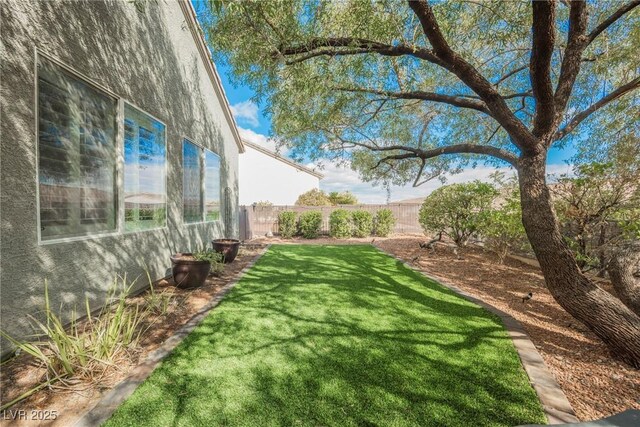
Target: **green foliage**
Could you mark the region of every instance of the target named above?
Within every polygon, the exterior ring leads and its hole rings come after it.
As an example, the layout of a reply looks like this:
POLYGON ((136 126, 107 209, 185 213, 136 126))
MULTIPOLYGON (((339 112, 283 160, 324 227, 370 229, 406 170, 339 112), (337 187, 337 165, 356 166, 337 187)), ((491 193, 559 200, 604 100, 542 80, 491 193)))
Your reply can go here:
POLYGON ((354 205, 359 203, 356 196, 347 190, 346 192, 333 192, 329 193, 328 197, 332 205, 354 205))
POLYGON ((208 261, 211 265, 210 275, 211 274, 218 276, 221 274, 224 269, 224 254, 214 251, 210 249, 206 249, 204 250, 193 253, 194 258, 199 261, 208 261))
POLYGON ((373 217, 371 213, 367 211, 352 211, 353 231, 353 235, 360 238, 370 236, 372 232, 373 228, 373 217))
POLYGON ((115 412, 103 427, 132 426, 381 426, 406 427, 480 426, 503 427, 546 423, 545 415, 506 330, 499 318, 368 245, 273 245, 224 300, 137 389, 115 412))
POLYGON ((563 236, 576 257, 579 265, 583 271, 594 270, 603 273, 613 250, 624 242, 640 238, 640 157, 640 145, 636 134, 628 133, 610 145, 607 156, 597 157, 592 153, 581 153, 574 159, 575 165, 572 174, 560 175, 551 189, 563 236))
POLYGON ((344 209, 337 209, 330 213, 329 219, 330 235, 336 238, 346 238, 351 237, 352 232, 351 217, 350 213, 344 209))
MULTIPOLYGON (((217 0, 200 17, 217 60, 230 66, 234 82, 249 85, 273 116, 273 132, 290 146, 293 157, 312 160, 324 158, 352 161, 351 165, 368 181, 393 183, 413 182, 423 165, 418 159, 390 159, 373 168, 385 156, 399 154, 394 151, 372 151, 352 143, 407 146, 424 150, 449 146, 453 142, 484 143, 518 153, 507 132, 490 116, 479 111, 421 99, 414 94, 421 91, 477 97, 458 77, 436 62, 418 57, 417 50, 432 50, 418 18, 407 3, 394 0, 366 1, 248 1, 236 2, 217 0), (392 47, 407 46, 406 52, 395 55, 381 54, 350 44, 343 46, 324 45, 305 53, 305 48, 321 39, 367 40, 392 47), (402 92, 406 97, 385 96, 374 91, 402 92), (285 56, 282 51, 287 47, 299 53, 285 56)), ((531 8, 528 2, 463 2, 441 1, 431 3, 441 30, 449 45, 503 94, 530 94, 532 87, 528 67, 531 56, 531 8)), ((569 119, 584 110, 601 96, 633 78, 640 66, 637 44, 640 34, 640 15, 635 11, 627 14, 588 45, 568 105, 556 114, 569 119)), ((637 111, 637 97, 627 95, 600 109, 574 130, 577 139, 596 131, 599 137, 590 143, 595 152, 615 137, 624 123, 632 123, 632 111, 637 111)), ((432 158, 426 164, 425 175, 470 165, 474 160, 470 155, 432 158)), ((507 107, 531 130, 536 104, 519 96, 504 98, 507 107)), ((588 33, 619 8, 620 2, 590 2, 588 33)), ((568 36, 568 7, 558 5, 554 52, 565 49, 568 36)), ((551 74, 558 77, 562 61, 553 58, 551 74)), ((553 144, 559 148, 567 143, 568 137, 553 144)))
POLYGON ((485 246, 496 254, 501 264, 510 252, 517 250, 523 250, 528 248, 527 238, 524 227, 522 223, 522 215, 518 188, 516 182, 511 181, 500 189, 504 199, 501 206, 490 208, 480 213, 479 231, 485 242, 485 246))
POLYGON ((493 185, 477 181, 469 183, 445 185, 432 192, 424 201, 419 212, 419 221, 425 232, 442 233, 448 236, 459 246, 465 246, 469 238, 477 232, 481 223, 481 213, 489 208, 497 193, 493 185))
POLYGON ((31 342, 18 341, 1 330, 0 334, 25 353, 33 357, 47 368, 49 379, 61 379, 73 376, 81 377, 91 380, 110 366, 114 365, 123 354, 136 345, 141 334, 144 330, 142 326, 149 313, 149 308, 127 303, 127 297, 134 283, 128 283, 126 277, 116 280, 110 290, 106 301, 97 316, 92 315, 87 297, 85 302, 86 320, 78 321, 74 311, 70 325, 66 327, 61 317, 52 310, 46 280, 44 291, 44 321, 32 319, 41 341, 31 342))
POLYGON ((269 207, 273 206, 273 203, 269 201, 260 201, 256 202, 252 205, 259 207, 269 207))
POLYGON ((374 219, 374 232, 376 236, 382 237, 386 237, 392 232, 394 225, 395 227, 396 220, 391 210, 389 209, 381 209, 376 212, 374 219))
POLYGON ((331 200, 329 198, 324 191, 315 188, 300 195, 299 196, 294 205, 301 206, 328 206, 332 204, 331 200))
POLYGON ((300 214, 299 219, 299 230, 303 237, 309 239, 317 238, 320 232, 322 224, 322 213, 319 211, 307 211, 300 214))
POLYGON ((291 211, 283 211, 278 214, 278 221, 279 233, 281 237, 286 239, 291 238, 295 235, 297 226, 296 223, 296 213, 291 211))

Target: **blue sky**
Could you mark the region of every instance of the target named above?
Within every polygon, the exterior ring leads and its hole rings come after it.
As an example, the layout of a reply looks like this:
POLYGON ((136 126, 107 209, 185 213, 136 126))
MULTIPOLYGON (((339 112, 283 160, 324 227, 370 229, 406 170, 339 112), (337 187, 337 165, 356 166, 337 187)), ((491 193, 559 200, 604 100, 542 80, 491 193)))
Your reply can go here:
MULTIPOLYGON (((352 191, 363 203, 381 203, 425 196, 438 187, 442 185, 437 179, 415 188, 410 185, 400 187, 396 186, 391 188, 390 194, 382 188, 373 186, 360 180, 357 173, 347 168, 341 167, 328 163, 318 164, 307 164, 307 166, 318 168, 325 176, 320 185, 325 191, 352 191)), ((230 83, 231 70, 224 64, 216 64, 225 90, 242 136, 253 142, 275 150, 275 146, 269 139, 271 127, 271 122, 269 117, 263 113, 263 108, 251 100, 255 93, 250 88, 242 85, 235 86, 230 83)), ((573 156, 574 151, 568 143, 568 148, 551 150, 548 159, 548 173, 558 173, 569 172, 570 168, 567 164, 567 160, 573 156)), ((492 167, 479 166, 475 168, 465 169, 462 173, 447 177, 448 183, 470 181, 476 179, 487 180, 489 175, 496 170, 492 167)), ((197 10, 197 0, 193 0, 197 10)), ((286 156, 286 151, 279 153, 286 156)))

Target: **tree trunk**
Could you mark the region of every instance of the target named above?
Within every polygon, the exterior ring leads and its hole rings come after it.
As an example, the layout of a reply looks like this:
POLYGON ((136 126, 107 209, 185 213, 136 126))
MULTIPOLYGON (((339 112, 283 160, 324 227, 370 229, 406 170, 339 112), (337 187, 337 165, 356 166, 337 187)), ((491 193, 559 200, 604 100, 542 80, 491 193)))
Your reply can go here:
POLYGON ((610 262, 608 271, 612 283, 618 295, 623 303, 638 315, 640 315, 640 241, 636 241, 624 247, 615 253, 610 262))
POLYGON ((547 287, 554 298, 567 312, 587 326, 608 345, 613 355, 625 361, 635 367, 640 368, 640 318, 619 300, 590 281, 580 270, 573 255, 562 238, 549 191, 545 181, 546 167, 546 152, 535 154, 524 154, 518 164, 518 173, 524 225, 528 238, 540 264, 547 287))

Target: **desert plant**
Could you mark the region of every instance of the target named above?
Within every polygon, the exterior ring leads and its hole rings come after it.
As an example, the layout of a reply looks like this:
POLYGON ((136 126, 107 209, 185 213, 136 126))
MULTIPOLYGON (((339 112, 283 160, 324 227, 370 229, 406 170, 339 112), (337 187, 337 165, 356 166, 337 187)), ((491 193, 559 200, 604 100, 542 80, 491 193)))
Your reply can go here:
POLYGON ((300 194, 295 203, 295 205, 300 206, 328 206, 332 205, 332 203, 328 196, 324 191, 314 188, 304 193, 300 194))
POLYGON ((353 229, 353 235, 356 237, 366 237, 372 234, 373 226, 373 217, 371 213, 367 211, 355 211, 352 213, 353 229))
POLYGON ((291 238, 295 235, 296 229, 296 213, 291 211, 283 211, 278 214, 278 224, 280 236, 283 238, 291 238))
POLYGON ((216 276, 220 275, 224 269, 224 255, 218 252, 208 249, 207 249, 193 253, 194 258, 199 261, 207 261, 211 264, 211 268, 210 273, 216 276))
POLYGON ((69 327, 65 328, 63 321, 51 308, 47 282, 45 280, 44 299, 44 321, 32 319, 40 341, 30 342, 16 340, 5 332, 0 330, 0 334, 8 340, 22 352, 30 355, 43 364, 47 369, 49 382, 73 376, 96 380, 96 376, 114 364, 130 347, 134 347, 143 331, 142 325, 149 312, 146 308, 127 303, 127 297, 134 283, 128 283, 126 277, 115 279, 107 299, 97 316, 92 315, 87 297, 85 301, 86 320, 80 322, 73 311, 69 327))
POLYGON ((310 239, 317 238, 320 232, 321 227, 322 223, 322 215, 320 211, 308 211, 301 214, 299 218, 299 228, 300 232, 304 238, 310 239))
POLYGON ((146 306, 148 310, 156 314, 161 315, 165 315, 167 312, 173 298, 171 294, 166 292, 158 292, 155 288, 148 269, 146 271, 147 278, 149 285, 149 290, 144 298, 146 306))
POLYGON ((336 238, 347 238, 351 236, 352 232, 351 217, 348 211, 344 209, 336 209, 331 213, 329 217, 329 221, 330 235, 336 238))
POLYGON ((327 195, 332 205, 354 205, 358 204, 357 197, 352 193, 348 191, 343 192, 332 192, 327 195))
POLYGON ((374 220, 374 231, 376 236, 383 237, 387 237, 391 232, 395 226, 396 220, 391 210, 389 209, 382 209, 377 211, 374 220))

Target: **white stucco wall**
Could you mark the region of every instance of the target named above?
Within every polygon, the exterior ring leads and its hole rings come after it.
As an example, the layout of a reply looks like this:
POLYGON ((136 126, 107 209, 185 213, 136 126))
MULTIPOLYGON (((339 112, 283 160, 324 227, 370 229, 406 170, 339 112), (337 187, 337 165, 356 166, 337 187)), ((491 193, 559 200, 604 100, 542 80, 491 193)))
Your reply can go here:
POLYGON ((300 194, 314 188, 319 188, 319 178, 270 156, 246 145, 246 152, 239 156, 239 205, 250 205, 255 202, 268 201, 276 205, 293 205, 300 194))

